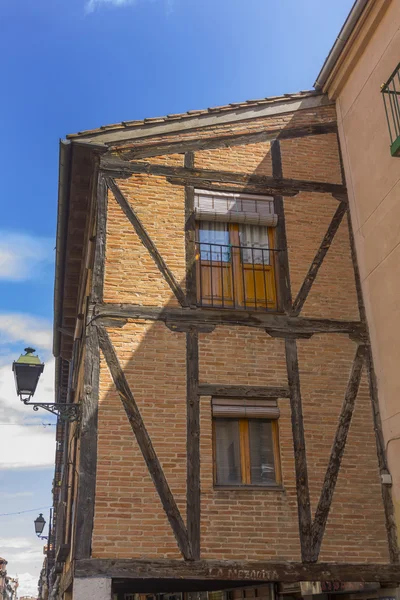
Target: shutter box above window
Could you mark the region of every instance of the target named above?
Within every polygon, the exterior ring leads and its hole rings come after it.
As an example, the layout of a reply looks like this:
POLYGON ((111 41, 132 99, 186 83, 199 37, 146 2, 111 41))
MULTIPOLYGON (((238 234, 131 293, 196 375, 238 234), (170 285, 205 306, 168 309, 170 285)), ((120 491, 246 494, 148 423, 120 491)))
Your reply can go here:
POLYGON ((230 222, 275 227, 278 222, 278 217, 274 210, 274 201, 272 197, 246 194, 228 193, 223 193, 215 191, 195 190, 195 215, 197 220, 230 222))
POLYGON ((253 418, 274 419, 278 419, 280 415, 280 411, 276 400, 266 399, 258 399, 216 398, 212 398, 212 413, 213 417, 228 418, 253 418))

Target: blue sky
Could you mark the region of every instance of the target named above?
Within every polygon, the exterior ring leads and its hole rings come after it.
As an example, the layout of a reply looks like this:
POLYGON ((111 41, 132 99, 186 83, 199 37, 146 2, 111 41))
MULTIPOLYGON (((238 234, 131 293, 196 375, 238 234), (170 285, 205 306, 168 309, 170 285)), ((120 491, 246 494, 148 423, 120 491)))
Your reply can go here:
MULTIPOLYGON (((161 115, 302 90, 311 88, 320 68, 352 5, 351 0, 3 0, 0 4, 0 47, 2 82, 0 101, 3 141, 0 147, 2 171, 2 219, 0 223, 0 514, 49 505, 54 451, 53 426, 44 427, 39 423, 52 421, 44 412, 34 417, 30 410, 17 404, 9 365, 27 343, 34 344, 47 364, 39 395, 41 400, 50 401, 52 392, 51 332, 58 167, 58 140, 68 133, 121 121, 161 115)), ((41 561, 41 543, 33 537, 34 512, 18 516, 0 517, 0 554, 9 560, 9 573, 20 573, 24 583, 19 593, 33 592, 41 561)))

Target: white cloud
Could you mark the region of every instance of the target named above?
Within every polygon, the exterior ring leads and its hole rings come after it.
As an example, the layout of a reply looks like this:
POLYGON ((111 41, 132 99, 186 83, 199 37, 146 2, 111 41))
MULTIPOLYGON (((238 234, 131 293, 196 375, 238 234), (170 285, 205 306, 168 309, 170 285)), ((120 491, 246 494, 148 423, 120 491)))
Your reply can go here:
MULTIPOLYGON (((145 1, 143 0, 88 0, 86 4, 86 13, 92 13, 98 6, 105 5, 117 7, 121 7, 131 5, 131 6, 136 4, 140 1, 145 1)), ((165 7, 166 13, 169 14, 172 12, 175 0, 163 0, 165 7)), ((152 2, 156 0, 146 0, 152 2)))
POLYGON ((36 237, 21 233, 16 233, 0 230, 0 280, 16 281, 23 281, 31 279, 37 279, 41 271, 53 263, 55 254, 54 249, 55 243, 52 238, 44 238, 36 237))
POLYGON ((30 548, 32 545, 31 541, 26 538, 21 538, 15 537, 17 538, 0 538, 0 547, 6 549, 15 548, 13 549, 30 548))
POLYGON ((35 576, 29 573, 25 572, 26 573, 18 574, 18 579, 19 583, 18 592, 19 597, 24 596, 30 596, 37 597, 38 591, 38 576, 35 576))
POLYGON ((52 330, 51 323, 45 319, 27 314, 13 313, 0 313, 0 334, 1 338, 0 345, 18 342, 22 342, 27 345, 33 345, 34 348, 38 347, 50 350, 52 346, 52 330))
POLYGON ((131 5, 136 4, 136 0, 89 0, 86 5, 86 11, 90 13, 94 11, 97 6, 103 4, 107 4, 112 5, 117 7, 120 6, 131 5))
MULTIPOLYGON (((32 407, 24 405, 16 395, 14 380, 10 365, 0 367, 0 469, 15 469, 52 466, 54 462, 55 444, 55 427, 43 427, 42 422, 48 423, 55 421, 54 417, 42 409, 37 412, 33 412, 32 407)), ((38 385, 34 398, 38 402, 54 402, 54 367, 55 363, 54 359, 47 363, 38 385)))
MULTIPOLYGON (((29 497, 33 496, 33 492, 26 491, 24 492, 0 492, 0 498, 9 499, 13 499, 23 497, 29 497)), ((0 541, 0 547, 1 545, 1 539, 0 541)))

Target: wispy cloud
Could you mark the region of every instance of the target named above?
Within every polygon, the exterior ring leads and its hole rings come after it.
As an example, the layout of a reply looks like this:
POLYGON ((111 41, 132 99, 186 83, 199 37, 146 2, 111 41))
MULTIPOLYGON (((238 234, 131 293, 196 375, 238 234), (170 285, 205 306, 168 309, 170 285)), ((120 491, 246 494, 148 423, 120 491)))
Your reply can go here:
MULTIPOLYGON (((156 0, 88 0, 86 4, 86 12, 91 13, 98 7, 106 5, 115 7, 132 6, 144 1, 149 2, 156 2, 156 0)), ((173 10, 175 0, 158 0, 158 2, 164 4, 166 13, 170 14, 173 10)))
MULTIPOLYGON (((0 498, 11 499, 13 499, 23 497, 29 497, 33 496, 33 492, 27 491, 23 491, 25 492, 0 492, 0 498)), ((1 540, 0 538, 0 547, 1 545, 1 540)))
POLYGON ((30 539, 19 537, 12 538, 0 538, 0 547, 6 549, 17 549, 30 548, 32 547, 32 543, 30 539))
POLYGON ((0 313, 0 345, 10 344, 18 342, 23 342, 27 344, 33 345, 34 348, 38 347, 46 350, 50 350, 52 346, 52 328, 51 323, 47 320, 33 315, 17 313, 3 313, 0 313))
POLYGON ((55 243, 52 238, 44 238, 36 237, 25 234, 0 230, 0 280, 5 280, 18 282, 36 278, 47 267, 53 263, 55 254, 54 249, 55 243))

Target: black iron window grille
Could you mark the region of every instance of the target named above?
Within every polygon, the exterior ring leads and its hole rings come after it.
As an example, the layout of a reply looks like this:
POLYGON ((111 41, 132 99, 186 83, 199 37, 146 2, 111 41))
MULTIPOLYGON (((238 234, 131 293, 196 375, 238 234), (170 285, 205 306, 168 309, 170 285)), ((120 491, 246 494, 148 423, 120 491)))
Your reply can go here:
POLYGON ((391 143, 391 152, 392 156, 400 156, 400 62, 387 81, 381 88, 391 143))
POLYGON ((270 248, 266 243, 265 247, 257 246, 245 246, 229 244, 218 244, 207 242, 196 242, 197 276, 197 299, 200 306, 220 308, 239 308, 247 310, 277 311, 277 298, 275 278, 275 265, 277 254, 281 250, 270 248))

